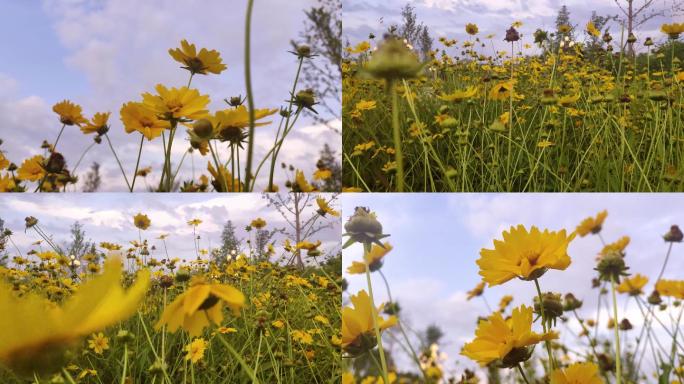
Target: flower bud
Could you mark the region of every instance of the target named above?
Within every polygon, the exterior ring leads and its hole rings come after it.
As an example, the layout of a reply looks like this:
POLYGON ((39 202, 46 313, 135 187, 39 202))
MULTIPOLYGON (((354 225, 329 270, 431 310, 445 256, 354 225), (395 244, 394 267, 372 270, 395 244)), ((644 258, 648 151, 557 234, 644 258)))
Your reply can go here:
POLYGON ((424 66, 420 61, 417 55, 401 40, 395 37, 391 36, 384 41, 373 54, 363 71, 375 78, 390 81, 405 78, 405 79, 414 78, 418 76, 424 66))
POLYGON ((666 242, 675 242, 679 243, 680 242, 684 239, 684 235, 678 226, 679 225, 672 225, 668 233, 666 233, 663 237, 666 242))
POLYGON ((626 275, 627 268, 623 256, 618 252, 612 251, 601 257, 595 269, 599 272, 601 280, 610 281, 615 281, 615 283, 619 283, 620 277, 626 275))
POLYGON ((345 225, 346 235, 350 237, 345 246, 346 247, 356 242, 362 243, 366 249, 366 253, 370 251, 371 244, 375 243, 384 248, 383 244, 379 241, 383 238, 390 236, 382 233, 382 225, 377 219, 375 213, 370 212, 369 208, 361 207, 357 207, 354 214, 349 219, 345 225))
POLYGON ((213 127, 211 122, 207 119, 201 119, 194 122, 193 127, 193 133, 199 138, 207 140, 211 138, 213 134, 213 127))

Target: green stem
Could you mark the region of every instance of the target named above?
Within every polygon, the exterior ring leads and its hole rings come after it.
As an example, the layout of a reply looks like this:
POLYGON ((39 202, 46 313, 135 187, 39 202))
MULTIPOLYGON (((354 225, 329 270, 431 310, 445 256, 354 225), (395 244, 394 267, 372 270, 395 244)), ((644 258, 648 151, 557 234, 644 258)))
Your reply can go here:
POLYGON ((371 307, 371 315, 373 320, 373 324, 379 352, 381 362, 382 374, 385 383, 389 383, 387 365, 380 331, 377 319, 378 318, 377 309, 374 302, 370 272, 368 265, 366 265, 366 275, 371 307))
POLYGON ((124 357, 122 374, 121 379, 121 384, 125 384, 126 382, 127 367, 128 361, 128 357, 127 344, 124 344, 124 357))
POLYGON ((530 384, 530 383, 525 374, 521 364, 519 363, 517 366, 518 369, 523 379, 526 384, 530 384))
POLYGON ((132 192, 134 188, 137 177, 137 175, 139 167, 141 155, 142 150, 145 136, 141 134, 141 139, 140 143, 139 148, 136 164, 131 185, 129 191, 132 192))
POLYGON ((258 378, 257 378, 255 373, 252 369, 230 344, 222 336, 217 337, 224 345, 228 350, 232 356, 236 359, 251 379, 253 384, 258 384, 259 382, 258 378))
MULTIPOLYGON (((542 324, 544 333, 548 332, 547 331, 546 321, 546 317, 543 304, 543 297, 538 280, 539 279, 534 279, 539 301, 539 305, 542 318, 542 324)), ((550 341, 546 340, 545 345, 547 350, 549 362, 548 372, 550 372, 557 367, 556 366, 551 349, 550 341)))
POLYGON ((60 139, 62 135, 66 125, 67 124, 63 124, 52 148, 52 152, 55 152, 60 139))
POLYGON ((66 378, 70 384, 76 384, 74 380, 67 370, 64 368, 62 368, 62 372, 63 374, 66 378))
POLYGON ((388 81, 389 92, 391 93, 392 107, 392 117, 393 137, 395 149, 395 154, 397 182, 397 192, 404 192, 404 180, 403 157, 401 142, 401 138, 399 122, 398 97, 393 81, 388 81))
POLYGON ((107 133, 105 133, 105 137, 111 150, 124 177, 126 184, 129 189, 131 188, 125 172, 121 163, 114 149, 110 139, 107 133))
POLYGON ((85 156, 94 145, 98 143, 94 142, 92 143, 91 143, 81 155, 79 159, 76 164, 72 170, 72 174, 76 175, 76 171, 78 167, 84 158, 85 156))
POLYGON ((245 187, 249 187, 252 176, 251 171, 254 147, 254 139, 255 117, 254 102, 251 78, 251 51, 250 47, 251 41, 251 22, 254 0, 248 0, 246 16, 245 31, 245 80, 249 113, 248 149, 245 179, 245 187))
POLYGON ((611 276, 611 286, 613 305, 613 316, 615 324, 614 331, 615 340, 616 348, 616 384, 620 384, 622 382, 621 363, 620 342, 618 322, 617 300, 616 293, 615 284, 615 280, 614 276, 611 276))

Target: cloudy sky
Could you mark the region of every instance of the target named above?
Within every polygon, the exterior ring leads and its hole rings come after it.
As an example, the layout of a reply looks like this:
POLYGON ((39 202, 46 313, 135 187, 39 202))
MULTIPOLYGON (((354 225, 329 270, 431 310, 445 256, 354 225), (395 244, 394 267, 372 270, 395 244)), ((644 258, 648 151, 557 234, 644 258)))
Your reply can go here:
MULTIPOLYGON (((171 257, 193 259, 195 254, 193 242, 193 229, 186 222, 197 217, 203 222, 197 227, 201 238, 200 247, 206 249, 220 246, 220 235, 226 221, 231 220, 236 228, 237 237, 247 240, 248 234, 244 229, 253 219, 260 217, 267 221, 267 229, 284 228, 289 231, 289 225, 275 209, 267 206, 268 202, 261 194, 228 194, 219 197, 197 194, 163 194, 141 194, 100 193, 94 194, 63 195, 59 196, 37 194, 7 195, 0 199, 0 216, 5 222, 5 227, 14 231, 13 240, 23 253, 40 237, 34 230, 24 231, 24 217, 36 216, 42 229, 53 237, 58 244, 64 244, 70 239, 69 228, 76 221, 82 224, 88 238, 98 243, 104 241, 126 245, 129 241, 138 239, 138 230, 133 224, 133 216, 139 213, 147 214, 151 221, 151 227, 142 235, 157 247, 158 257, 163 257, 162 243, 155 239, 162 233, 170 234, 166 241, 171 257)), ((321 249, 328 254, 336 254, 340 248, 340 218, 326 217, 317 221, 327 226, 311 240, 319 239, 323 242, 321 249)), ((277 256, 282 255, 282 245, 286 235, 275 234, 277 256)), ((305 211, 304 218, 315 214, 315 207, 309 206, 305 211)), ((9 248, 10 255, 16 255, 15 248, 9 248)), ((328 199, 333 197, 329 194, 321 194, 328 199)), ((333 201, 332 206, 337 208, 337 203, 333 201)))
MULTIPOLYGON (((419 20, 429 27, 434 38, 444 36, 462 41, 466 38, 464 27, 466 23, 477 23, 481 36, 495 34, 496 49, 511 48, 508 44, 503 42, 505 31, 513 21, 523 21, 523 27, 519 29, 523 36, 523 42, 533 43, 532 33, 537 29, 555 30, 555 19, 558 11, 563 4, 569 8, 573 25, 578 25, 578 29, 582 32, 594 9, 600 15, 617 15, 621 12, 613 0, 594 2, 583 0, 515 0, 509 1, 489 0, 343 0, 345 37, 353 44, 368 38, 368 34, 372 32, 379 36, 392 24, 399 24, 401 19, 401 8, 408 3, 415 7, 419 20)), ((657 41, 666 39, 658 30, 661 23, 673 21, 669 18, 656 18, 642 27, 637 36, 644 38, 650 36, 657 41)), ((619 36, 620 26, 614 22, 610 26, 610 32, 615 36, 619 36)), ((662 0, 655 2, 666 8, 672 4, 672 0, 662 0)), ((683 15, 677 20, 684 21, 683 15)))
MULTIPOLYGON (((453 360, 459 360, 459 373, 465 367, 475 368, 475 364, 458 356, 463 344, 473 338, 478 316, 487 316, 490 312, 482 299, 466 300, 466 293, 480 281, 476 261, 482 248, 493 248, 493 239, 501 239, 501 232, 513 225, 521 224, 554 230, 566 229, 571 232, 581 220, 604 209, 610 212, 601 235, 609 243, 624 235, 630 236, 632 241, 627 249, 626 260, 631 272, 644 274, 655 280, 664 261, 667 245, 661 237, 674 224, 684 225, 684 196, 669 194, 386 194, 344 194, 342 204, 345 216, 349 216, 356 206, 367 206, 376 212, 394 248, 386 257, 382 270, 389 281, 394 299, 400 302, 406 321, 413 329, 424 330, 429 324, 436 324, 446 332, 442 347, 450 357, 450 368, 454 367, 453 360)), ((591 288, 591 278, 595 276, 595 255, 603 248, 597 235, 574 240, 568 250, 573 262, 566 271, 549 271, 540 280, 542 290, 563 293, 571 292, 585 304, 580 312, 585 316, 596 318, 597 291, 591 288)), ((516 280, 499 286, 486 289, 484 296, 492 308, 496 308, 501 297, 507 294, 514 295, 513 306, 530 303, 535 292, 533 283, 516 280)), ((680 278, 684 275, 684 245, 675 243, 664 278, 680 278)), ((629 342, 633 342, 640 327, 639 309, 634 301, 627 303, 620 297, 620 318, 625 312, 636 328, 628 335, 629 342)), ((354 293, 367 287, 364 275, 350 275, 344 274, 350 285, 348 292, 354 293)), ((355 260, 361 260, 361 248, 355 245, 343 252, 344 271, 355 260)), ((373 274, 374 292, 380 302, 388 299, 379 274, 373 274)), ((572 344, 575 339, 564 326, 559 326, 562 340, 572 344)), ((644 290, 650 293, 655 282, 651 280, 644 290)), ((570 327, 577 333, 579 327, 575 320, 570 327)), ((602 314, 604 325, 607 318, 605 309, 602 314)))
MULTIPOLYGON (((103 111, 112 111, 110 136, 129 174, 133 172, 139 140, 138 135, 126 135, 118 118, 121 105, 126 101, 139 100, 142 92, 153 92, 157 83, 178 87, 187 84, 188 73, 168 55, 168 49, 177 47, 182 38, 201 47, 218 50, 229 68, 220 75, 195 76, 192 85, 211 97, 210 110, 226 108, 223 98, 245 94, 243 56, 245 1, 201 0, 158 0, 141 2, 137 0, 33 0, 33 1, 0 1, 0 13, 6 16, 0 26, 0 34, 8 36, 0 56, 0 136, 5 142, 1 149, 16 163, 30 155, 40 153, 40 143, 44 139, 54 142, 61 125, 51 109, 56 102, 69 99, 82 105, 87 116, 103 111)), ((303 27, 304 11, 318 3, 314 0, 283 1, 263 0, 256 2, 253 15, 252 70, 255 101, 258 108, 280 108, 289 96, 296 70, 296 57, 289 53, 291 39, 297 39, 303 27)), ((339 152, 341 137, 325 126, 317 126, 309 119, 302 119, 286 141, 279 159, 303 169, 309 174, 313 171, 319 151, 326 142, 339 152)), ((125 183, 106 144, 94 148, 84 162, 86 166, 95 160, 104 165, 104 190, 125 189, 125 183)), ((92 138, 84 136, 76 127, 67 127, 59 145, 72 167, 92 138)), ((258 128, 256 145, 258 161, 272 144, 277 124, 258 128)), ((161 139, 145 146, 142 164, 160 169, 162 160, 161 139)), ((180 160, 186 144, 174 147, 176 163, 180 160)), ((205 170, 207 160, 195 158, 197 170, 205 170)), ((190 161, 185 168, 189 175, 190 161)), ((151 177, 158 179, 159 171, 151 177)))

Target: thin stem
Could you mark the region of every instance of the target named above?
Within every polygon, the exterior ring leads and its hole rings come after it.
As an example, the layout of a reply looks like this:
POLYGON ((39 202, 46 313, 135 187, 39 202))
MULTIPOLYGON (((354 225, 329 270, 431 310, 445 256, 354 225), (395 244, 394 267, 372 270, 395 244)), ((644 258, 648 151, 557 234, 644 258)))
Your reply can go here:
POLYGON ((121 384, 125 384, 126 382, 127 367, 128 361, 128 354, 127 345, 128 344, 124 343, 124 357, 122 374, 121 379, 121 384))
POLYGON ((375 306, 369 267, 370 266, 366 265, 366 275, 371 307, 371 315, 373 320, 373 324, 379 352, 381 363, 382 371, 382 375, 385 383, 389 383, 387 365, 380 331, 379 326, 377 320, 378 315, 376 306, 375 306))
POLYGON ((107 133, 105 133, 105 137, 111 150, 124 177, 127 186, 128 186, 129 190, 131 189, 130 184, 127 177, 122 165, 116 153, 109 137, 107 133))
POLYGON ((530 384, 530 383, 525 374, 521 364, 519 363, 517 366, 519 372, 523 379, 526 384, 530 384))
MULTIPOLYGON (((546 334, 547 330, 546 321, 546 317, 543 304, 543 298, 538 279, 534 279, 535 284, 539 300, 539 305, 542 318, 542 324, 543 330, 546 334)), ((549 362, 548 372, 551 372, 556 366, 551 349, 550 341, 546 340, 545 345, 547 350, 549 362)))
POLYGON ((63 366, 62 371, 62 373, 66 378, 70 384, 76 384, 74 380, 66 369, 63 366))
POLYGON ((72 174, 76 174, 76 171, 78 167, 84 158, 85 156, 93 146, 97 144, 95 141, 92 142, 80 156, 79 159, 76 164, 72 170, 72 174))
POLYGON ((401 138, 399 122, 398 97, 393 81, 388 81, 389 92, 391 93, 392 107, 392 118, 393 136, 395 151, 395 157, 397 174, 397 192, 404 192, 404 179, 403 158, 403 154, 401 144, 401 138))
POLYGON ((616 383, 619 384, 622 382, 621 364, 620 347, 620 342, 618 322, 618 318, 617 301, 615 285, 615 280, 614 276, 611 276, 611 286, 613 305, 613 315, 615 323, 614 332, 615 336, 616 350, 616 383))
POLYGON ((133 192, 136 180, 140 162, 141 154, 143 146, 145 136, 141 134, 141 138, 139 148, 136 164, 131 185, 129 191, 133 192))
POLYGON ((255 117, 254 102, 251 78, 251 51, 250 47, 251 43, 251 22, 254 0, 248 0, 245 27, 245 80, 249 113, 249 122, 248 145, 247 162, 245 172, 245 186, 249 188, 252 175, 251 172, 254 148, 254 139, 255 117))
POLYGON ((654 281, 658 282, 662 277, 665 271, 670 255, 674 242, 669 242, 669 245, 667 253, 662 267, 657 279, 654 281))
POLYGON ((58 144, 61 137, 65 128, 66 124, 63 124, 63 125, 60 130, 58 135, 52 148, 52 152, 55 152, 56 150, 57 144, 58 144))

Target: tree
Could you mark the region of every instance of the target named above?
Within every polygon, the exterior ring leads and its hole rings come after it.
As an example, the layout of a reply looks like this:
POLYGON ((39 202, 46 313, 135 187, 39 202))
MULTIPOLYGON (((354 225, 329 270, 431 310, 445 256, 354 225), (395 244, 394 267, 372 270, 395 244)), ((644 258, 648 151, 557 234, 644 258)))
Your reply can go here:
POLYGON ((554 47, 559 47, 559 44, 563 38, 567 36, 570 40, 574 40, 574 28, 571 22, 570 17, 570 12, 565 4, 559 10, 555 23, 556 27, 554 42, 554 47), (567 32, 563 32, 562 29, 564 27, 570 27, 570 30, 567 32))
MULTIPOLYGON (((676 16, 681 15, 684 11, 684 4, 679 0, 672 0, 670 7, 666 6, 668 0, 638 0, 614 0, 618 6, 624 17, 622 22, 628 36, 648 21, 656 17, 674 18, 676 16), (658 3, 663 5, 657 8, 658 3)), ((629 55, 634 55, 634 43, 627 43, 629 55)))
MULTIPOLYGON (((303 65, 302 78, 307 87, 315 90, 322 110, 325 111, 325 115, 310 114, 316 122, 329 125, 330 120, 340 120, 340 108, 342 91, 341 87, 342 65, 342 5, 341 0, 317 0, 317 4, 305 12, 306 18, 304 24, 304 29, 300 35, 304 44, 309 46, 317 57, 305 60, 303 65)), ((292 41, 293 46, 298 45, 292 41)))
POLYGON ((326 169, 331 171, 332 175, 331 177, 319 183, 314 183, 319 190, 323 192, 331 192, 340 191, 342 187, 342 168, 335 153, 326 142, 320 153, 320 157, 317 163, 317 169, 326 169))
POLYGON ((95 244, 90 241, 91 240, 86 240, 86 234, 83 228, 82 224, 77 221, 70 227, 71 238, 70 242, 66 246, 67 251, 66 253, 67 257, 72 255, 76 257, 76 259, 80 259, 87 254, 97 254, 96 251, 95 244))
POLYGON ((397 32, 399 36, 403 38, 417 50, 418 50, 424 60, 428 60, 433 40, 430 36, 428 27, 421 22, 419 22, 415 9, 409 2, 402 9, 401 13, 402 17, 402 22, 401 26, 390 26, 390 34, 397 32))
POLYGON ((263 229, 257 229, 255 237, 255 248, 257 260, 263 261, 269 258, 267 247, 269 243, 275 234, 279 232, 278 228, 270 231, 263 229))
POLYGON ((235 251, 236 254, 240 252, 242 248, 242 240, 238 239, 235 232, 235 227, 230 219, 225 224, 222 231, 221 238, 222 244, 221 249, 219 254, 221 258, 218 263, 223 263, 231 252, 231 251, 235 251))
POLYGON ((438 326, 433 324, 433 325, 428 326, 425 332, 425 336, 426 344, 427 348, 433 344, 438 344, 441 339, 444 335, 443 331, 438 326))
POLYGON ((4 220, 0 219, 0 265, 5 265, 8 257, 7 250, 7 244, 11 235, 11 230, 4 228, 4 220))
MULTIPOLYGON (((592 14, 590 18, 591 23, 595 26, 597 30, 602 31, 607 30, 607 24, 611 21, 617 19, 617 15, 611 16, 610 15, 602 16, 598 15, 596 11, 592 11, 592 14)), ((596 36, 592 35, 585 31, 585 33, 588 39, 587 46, 586 50, 589 58, 593 57, 596 53, 600 51, 603 43, 602 40, 602 36, 596 36)))
POLYGON ((83 188, 83 192, 96 192, 99 188, 101 184, 101 179, 99 171, 100 169, 100 163, 94 162, 86 175, 84 184, 83 188))
POLYGON ((421 53, 424 59, 430 58, 430 53, 432 50, 433 38, 430 36, 428 27, 426 25, 422 31, 419 38, 419 44, 421 53))

